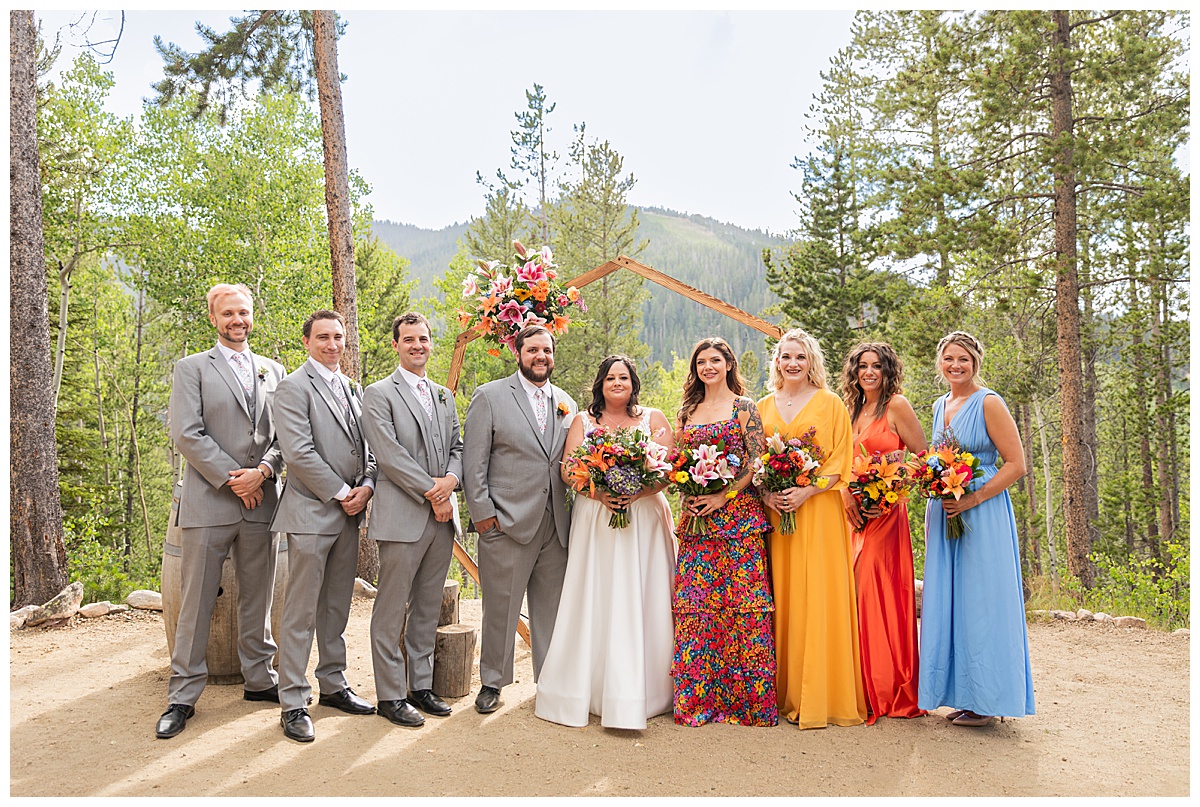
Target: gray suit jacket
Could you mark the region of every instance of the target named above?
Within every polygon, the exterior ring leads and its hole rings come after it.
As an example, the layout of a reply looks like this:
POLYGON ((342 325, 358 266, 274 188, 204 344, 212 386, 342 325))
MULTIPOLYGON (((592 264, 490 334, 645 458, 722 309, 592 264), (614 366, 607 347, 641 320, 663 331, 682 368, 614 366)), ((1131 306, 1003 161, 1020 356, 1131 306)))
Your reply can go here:
POLYGON ((559 540, 564 546, 568 545, 570 520, 566 505, 566 487, 560 476, 560 468, 569 420, 558 413, 559 404, 564 403, 572 416, 578 411, 575 402, 567 393, 551 384, 546 435, 540 432, 527 395, 515 375, 483 384, 475 390, 469 406, 464 429, 464 472, 463 485, 467 506, 473 523, 496 516, 500 530, 520 544, 528 544, 536 531, 550 495, 559 540))
MULTIPOLYGON (((344 483, 354 489, 366 478, 376 479, 376 465, 359 427, 350 428, 331 390, 309 360, 284 378, 277 386, 274 405, 280 446, 288 471, 282 496, 271 527, 272 531, 305 534, 333 534, 341 532, 347 516, 335 497, 344 483)), ((362 424, 362 411, 358 393, 351 392, 349 400, 356 424, 362 424)), ((366 510, 355 518, 360 524, 366 510)))
POLYGON ((253 424, 241 383, 218 347, 214 346, 211 350, 187 356, 176 363, 169 403, 168 426, 173 443, 186 460, 178 520, 180 527, 202 527, 232 524, 242 520, 265 522, 272 520, 278 501, 278 480, 283 464, 270 400, 277 385, 285 374, 284 366, 267 358, 251 354, 251 366, 255 371, 255 416, 253 424), (274 477, 263 486, 264 499, 258 507, 248 510, 228 486, 230 471, 245 467, 252 468, 265 461, 272 469, 274 477))
POLYGON ((429 521, 433 519, 433 507, 423 494, 435 485, 433 479, 451 473, 461 481, 463 474, 463 445, 453 396, 448 389, 429 381, 436 429, 398 368, 392 375, 367 387, 364 396, 363 428, 380 472, 373 501, 368 537, 378 541, 416 542, 420 539, 429 521))

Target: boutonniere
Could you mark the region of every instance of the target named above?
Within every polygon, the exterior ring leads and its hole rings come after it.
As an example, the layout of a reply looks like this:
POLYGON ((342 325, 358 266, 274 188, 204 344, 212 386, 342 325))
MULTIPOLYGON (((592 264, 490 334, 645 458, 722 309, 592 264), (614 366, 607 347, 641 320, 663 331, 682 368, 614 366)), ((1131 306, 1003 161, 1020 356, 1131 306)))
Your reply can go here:
POLYGON ((259 365, 257 370, 257 374, 259 381, 265 381, 267 376, 268 371, 266 365, 259 365))
POLYGON ((439 388, 437 393, 438 397, 439 403, 446 404, 446 395, 444 389, 439 388))
POLYGON ((557 415, 560 419, 566 416, 571 413, 570 412, 569 408, 565 402, 559 402, 557 406, 557 415))

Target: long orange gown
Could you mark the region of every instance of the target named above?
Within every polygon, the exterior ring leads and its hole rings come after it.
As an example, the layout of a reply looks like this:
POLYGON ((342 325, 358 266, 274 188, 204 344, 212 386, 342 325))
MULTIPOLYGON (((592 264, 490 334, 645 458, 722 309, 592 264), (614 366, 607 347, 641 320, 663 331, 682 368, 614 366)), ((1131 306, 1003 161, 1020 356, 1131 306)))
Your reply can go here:
POLYGON ((769 550, 775 599, 776 686, 780 714, 803 728, 820 728, 831 724, 845 726, 862 724, 867 714, 861 671, 857 608, 853 578, 851 536, 840 493, 849 478, 852 463, 851 426, 848 414, 839 397, 823 388, 788 422, 776 407, 774 394, 763 398, 758 405, 767 439, 778 430, 784 440, 799 436, 812 425, 816 427, 815 441, 826 452, 820 474, 841 476, 838 482, 812 497, 796 511, 796 532, 788 536, 778 533, 779 514, 767 507, 767 513, 773 528, 769 550))
MULTIPOLYGON (((881 716, 909 718, 923 716, 926 712, 918 708, 918 638, 916 621, 914 571, 907 507, 900 502, 888 514, 867 521, 862 532, 853 534, 855 576, 859 621, 859 637, 865 693, 871 710, 867 723, 872 724, 881 716)), ((865 429, 857 440, 870 454, 877 451, 885 454, 906 449, 903 440, 889 428, 886 414, 865 429)))

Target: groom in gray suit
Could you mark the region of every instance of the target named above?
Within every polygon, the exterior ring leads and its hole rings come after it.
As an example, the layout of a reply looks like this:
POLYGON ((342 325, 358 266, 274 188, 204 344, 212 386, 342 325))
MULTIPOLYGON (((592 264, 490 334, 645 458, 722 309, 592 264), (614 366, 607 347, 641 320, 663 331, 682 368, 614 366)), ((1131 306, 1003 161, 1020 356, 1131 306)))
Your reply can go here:
POLYGON ((452 558, 454 509, 450 499, 462 475, 463 448, 454 398, 449 390, 428 380, 425 369, 433 347, 428 321, 420 313, 408 312, 394 319, 392 344, 401 364, 392 375, 367 387, 364 397, 364 429, 380 470, 368 536, 378 542, 380 569, 371 622, 372 660, 380 715, 400 726, 417 727, 426 722, 418 710, 439 717, 449 716, 451 708, 432 691, 433 657, 445 579, 452 558), (402 631, 407 652, 407 667, 399 645, 402 631))
POLYGON ((570 520, 566 508, 566 489, 559 473, 569 415, 576 414, 575 400, 549 382, 554 366, 555 337, 544 326, 532 325, 517 334, 518 373, 477 387, 467 412, 464 434, 464 492, 470 516, 479 534, 479 567, 483 601, 483 616, 480 666, 481 688, 474 707, 483 714, 498 709, 500 689, 513 681, 516 628, 523 597, 528 593, 534 677, 538 678, 553 632, 566 566, 570 520))
POLYGON ((306 706, 312 689, 305 675, 315 632, 318 648, 319 703, 353 714, 373 714, 376 708, 351 691, 344 674, 346 667, 345 629, 348 619, 357 567, 359 522, 373 493, 376 468, 361 429, 362 409, 353 385, 338 369, 345 342, 344 318, 334 311, 318 310, 304 322, 302 340, 310 358, 279 383, 274 400, 280 448, 289 470, 272 530, 289 533, 289 577, 279 635, 281 724, 287 737, 304 743, 314 740, 314 728, 306 706))
POLYGON ((238 581, 238 652, 245 684, 244 699, 255 701, 278 701, 277 678, 271 664, 276 648, 268 626, 278 545, 268 528, 278 501, 277 478, 282 466, 269 399, 285 372, 281 364, 250 352, 247 339, 253 328, 253 306, 250 290, 244 285, 217 284, 207 294, 209 317, 219 337, 214 349, 185 357, 175 364, 168 419, 170 437, 187 462, 177 518, 181 533, 181 603, 171 662, 167 710, 157 722, 156 736, 165 740, 182 732, 207 681, 206 650, 225 557, 233 551, 238 581))

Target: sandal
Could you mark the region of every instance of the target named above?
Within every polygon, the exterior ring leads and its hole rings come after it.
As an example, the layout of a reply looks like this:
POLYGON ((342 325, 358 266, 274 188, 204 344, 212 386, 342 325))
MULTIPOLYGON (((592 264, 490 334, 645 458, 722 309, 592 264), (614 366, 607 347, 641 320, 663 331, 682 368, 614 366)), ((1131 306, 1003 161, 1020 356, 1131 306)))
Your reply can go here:
POLYGON ((960 710, 953 710, 944 717, 949 721, 953 721, 962 716, 968 714, 968 711, 959 709, 960 710))
POLYGON ((951 721, 953 725, 959 726, 978 727, 988 725, 994 717, 990 715, 979 715, 968 710, 963 714, 951 721))

